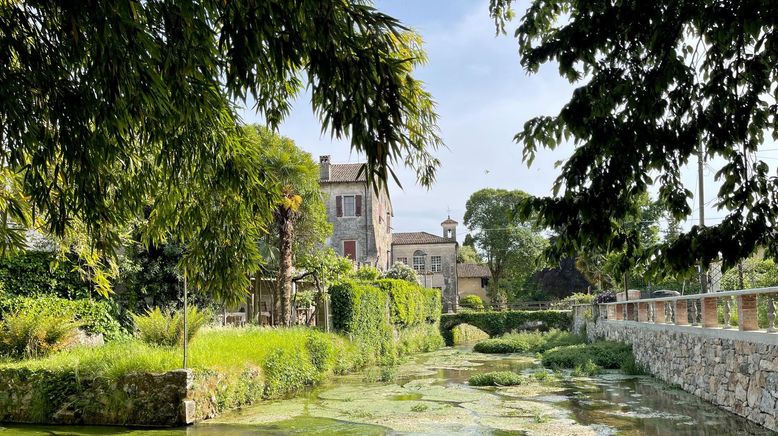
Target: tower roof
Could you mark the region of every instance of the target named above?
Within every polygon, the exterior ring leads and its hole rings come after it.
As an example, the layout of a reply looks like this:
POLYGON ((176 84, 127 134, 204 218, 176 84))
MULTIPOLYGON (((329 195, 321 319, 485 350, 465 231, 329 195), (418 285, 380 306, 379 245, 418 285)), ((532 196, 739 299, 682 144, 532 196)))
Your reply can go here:
POLYGON ((450 218, 450 216, 447 216, 449 217, 440 224, 443 225, 447 225, 454 224, 458 224, 458 222, 450 218))

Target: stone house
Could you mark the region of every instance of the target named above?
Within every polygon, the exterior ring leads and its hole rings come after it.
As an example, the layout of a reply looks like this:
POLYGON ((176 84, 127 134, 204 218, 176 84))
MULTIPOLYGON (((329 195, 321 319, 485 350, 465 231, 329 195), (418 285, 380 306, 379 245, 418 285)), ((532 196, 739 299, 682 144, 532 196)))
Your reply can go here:
POLYGON ((320 156, 320 185, 323 192, 327 194, 326 204, 328 220, 333 226, 333 233, 328 242, 338 255, 349 258, 357 265, 371 265, 383 271, 391 266, 391 221, 393 214, 391 202, 384 187, 377 195, 372 187, 368 186, 362 163, 332 164, 329 156, 320 156))
POLYGON ((456 230, 457 222, 449 218, 441 223, 443 230, 443 237, 424 232, 394 233, 392 237, 392 256, 393 262, 402 262, 410 266, 417 272, 420 285, 441 290, 444 312, 455 311, 458 305, 457 258, 458 244, 456 238, 456 230))
POLYGON ((457 268, 458 294, 460 299, 468 295, 475 295, 479 296, 487 307, 491 306, 491 302, 486 292, 491 274, 489 267, 483 264, 467 263, 458 263, 457 268))

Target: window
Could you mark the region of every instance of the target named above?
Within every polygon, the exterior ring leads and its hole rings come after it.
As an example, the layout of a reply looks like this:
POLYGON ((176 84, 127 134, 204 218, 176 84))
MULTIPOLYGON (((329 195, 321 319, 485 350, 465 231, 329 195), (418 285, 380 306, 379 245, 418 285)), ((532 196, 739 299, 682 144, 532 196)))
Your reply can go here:
POLYGON ((343 216, 352 217, 356 215, 355 198, 354 196, 343 196, 343 216))
POLYGON ((420 256, 414 255, 413 258, 413 268, 417 273, 421 273, 425 272, 426 268, 425 267, 425 256, 420 256))
POLYGON ((407 265, 408 264, 408 260, 407 257, 398 257, 396 261, 399 262, 403 263, 407 265))
POLYGON ((362 195, 348 195, 346 196, 336 196, 336 217, 358 217, 362 215, 362 195))
POLYGON ((357 250, 356 241, 352 240, 343 241, 343 255, 353 261, 357 260, 357 250))
POLYGON ((442 260, 441 256, 431 256, 431 271, 434 273, 443 271, 442 270, 442 260))

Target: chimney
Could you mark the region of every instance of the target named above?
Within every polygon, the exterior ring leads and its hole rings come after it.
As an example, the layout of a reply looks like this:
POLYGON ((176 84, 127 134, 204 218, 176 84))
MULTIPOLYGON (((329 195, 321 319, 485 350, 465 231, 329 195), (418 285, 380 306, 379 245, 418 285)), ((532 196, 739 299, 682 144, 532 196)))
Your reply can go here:
POLYGON ((331 171, 330 162, 330 155, 320 156, 320 180, 325 181, 330 180, 331 171))

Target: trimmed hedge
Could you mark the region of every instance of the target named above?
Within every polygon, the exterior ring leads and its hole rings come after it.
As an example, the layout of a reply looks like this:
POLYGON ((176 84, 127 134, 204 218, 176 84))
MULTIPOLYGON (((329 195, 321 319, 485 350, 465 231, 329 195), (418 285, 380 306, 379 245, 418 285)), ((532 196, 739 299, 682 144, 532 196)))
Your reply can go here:
POLYGON ((106 340, 122 337, 125 333, 117 319, 118 309, 107 300, 100 300, 80 299, 72 300, 51 296, 27 297, 14 297, 0 296, 0 319, 11 314, 21 311, 39 313, 46 313, 61 317, 71 318, 81 323, 84 330, 92 334, 103 334, 106 340))
POLYGON ((398 355, 422 351, 430 351, 440 346, 443 342, 436 327, 442 311, 441 295, 438 290, 424 288, 419 285, 396 279, 382 279, 373 283, 352 281, 345 281, 330 287, 330 293, 333 325, 335 329, 346 334, 356 344, 365 360, 365 364, 377 363, 382 364, 392 364, 398 355))
POLYGON ((390 301, 391 320, 392 324, 400 326, 410 326, 423 323, 433 323, 439 321, 442 311, 442 302, 440 292, 434 289, 424 288, 416 284, 397 279, 382 279, 375 282, 377 287, 389 295, 390 301))
POLYGON ((29 250, 7 258, 0 259, 0 281, 6 293, 17 296, 34 296, 51 295, 71 299, 86 298, 90 296, 90 289, 88 284, 82 280, 78 272, 74 271, 72 265, 66 260, 55 266, 57 259, 54 253, 43 251, 29 250))
POLYGON ((394 345, 392 328, 390 321, 387 294, 378 288, 367 283, 350 281, 346 281, 335 285, 330 288, 333 328, 346 334, 360 348, 360 353, 365 359, 365 364, 378 362, 383 363, 391 363, 396 353, 394 345))
POLYGON ((441 317, 440 327, 447 344, 452 344, 451 329, 459 324, 466 323, 481 329, 492 337, 499 336, 514 330, 548 330, 553 329, 570 330, 572 323, 572 315, 570 311, 545 310, 547 311, 492 311, 478 312, 462 311, 455 314, 446 314, 441 317))

